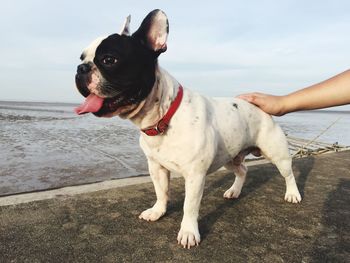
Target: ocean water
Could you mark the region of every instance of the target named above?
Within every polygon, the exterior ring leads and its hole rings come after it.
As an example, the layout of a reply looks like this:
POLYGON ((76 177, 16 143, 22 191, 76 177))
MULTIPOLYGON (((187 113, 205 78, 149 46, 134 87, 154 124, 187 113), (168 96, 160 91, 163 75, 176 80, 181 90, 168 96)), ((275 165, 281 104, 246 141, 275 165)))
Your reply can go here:
MULTIPOLYGON (((26 192, 95 182, 113 179, 148 174, 146 160, 138 144, 139 131, 128 121, 117 118, 108 119, 95 117, 91 115, 76 116, 73 112, 74 104, 51 103, 13 102, 0 102, 0 196, 22 192, 26 192)), ((312 139, 324 132, 317 140, 332 143, 337 142, 342 145, 350 145, 350 112, 313 111, 289 114, 275 119, 289 136, 312 139), (334 125, 327 129, 335 121, 334 125)))
POLYGON ((319 111, 307 111, 287 114, 287 115, 280 117, 274 117, 274 120, 279 123, 287 135, 311 140, 317 138, 318 141, 330 143, 336 143, 348 146, 350 145, 350 112, 344 111, 317 110, 319 111))

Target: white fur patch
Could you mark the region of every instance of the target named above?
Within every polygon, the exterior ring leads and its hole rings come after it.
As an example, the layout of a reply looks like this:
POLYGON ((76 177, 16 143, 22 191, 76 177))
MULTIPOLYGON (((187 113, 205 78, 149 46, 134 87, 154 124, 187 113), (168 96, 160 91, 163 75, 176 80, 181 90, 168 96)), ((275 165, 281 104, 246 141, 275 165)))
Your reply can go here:
POLYGON ((100 94, 99 89, 100 79, 100 75, 98 71, 96 70, 95 69, 91 75, 91 82, 88 84, 88 88, 90 92, 95 94, 101 97, 104 97, 100 94))
POLYGON ((87 48, 85 48, 83 53, 85 56, 83 63, 93 62, 94 56, 95 58, 95 53, 97 48, 100 44, 106 37, 104 36, 105 37, 100 37, 91 42, 87 48))

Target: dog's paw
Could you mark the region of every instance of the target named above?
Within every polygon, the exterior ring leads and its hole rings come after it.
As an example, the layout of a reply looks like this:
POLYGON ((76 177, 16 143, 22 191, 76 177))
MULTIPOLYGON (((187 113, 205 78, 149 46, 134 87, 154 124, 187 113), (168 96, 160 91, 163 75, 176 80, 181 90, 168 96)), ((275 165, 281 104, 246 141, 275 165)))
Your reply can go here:
POLYGON ((285 201, 292 203, 300 203, 302 199, 300 194, 298 190, 294 190, 296 191, 287 191, 285 195, 285 201))
POLYGON ((198 229, 198 227, 193 229, 189 229, 185 227, 181 227, 177 237, 178 244, 180 244, 183 248, 187 248, 190 249, 191 247, 198 246, 200 242, 200 235, 198 229))
POLYGON ((158 210, 154 208, 150 208, 144 211, 139 215, 139 219, 142 219, 148 221, 155 221, 157 220, 165 214, 165 211, 158 210))
POLYGON ((238 198, 241 192, 241 190, 239 189, 234 188, 236 187, 232 187, 226 191, 223 196, 224 198, 229 199, 233 199, 238 198))

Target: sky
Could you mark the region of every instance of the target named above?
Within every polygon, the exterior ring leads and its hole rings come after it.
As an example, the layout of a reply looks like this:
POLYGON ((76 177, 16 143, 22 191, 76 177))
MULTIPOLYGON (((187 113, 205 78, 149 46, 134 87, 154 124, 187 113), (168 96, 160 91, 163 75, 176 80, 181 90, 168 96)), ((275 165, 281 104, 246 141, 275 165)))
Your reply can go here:
POLYGON ((153 9, 160 8, 167 14, 170 26, 167 51, 160 56, 159 61, 160 65, 173 75, 183 86, 209 96, 226 97, 254 91, 282 95, 319 82, 350 68, 350 0, 316 1, 312 0, 254 1, 185 1, 181 0, 173 1, 116 1, 82 1, 62 0, 58 1, 36 0, 2 0, 0 12, 0 55, 2 59, 0 66, 0 100, 67 102, 81 102, 82 98, 75 88, 74 76, 81 52, 91 41, 100 36, 118 33, 126 16, 131 14, 131 32, 136 31, 144 17, 153 9))

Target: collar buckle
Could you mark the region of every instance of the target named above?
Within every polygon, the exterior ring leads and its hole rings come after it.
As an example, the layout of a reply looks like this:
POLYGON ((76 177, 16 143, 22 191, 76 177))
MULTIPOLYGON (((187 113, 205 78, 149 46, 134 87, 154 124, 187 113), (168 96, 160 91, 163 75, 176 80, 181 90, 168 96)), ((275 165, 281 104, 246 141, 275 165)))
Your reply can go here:
POLYGON ((163 118, 158 121, 153 127, 146 128, 141 130, 143 132, 147 135, 150 136, 162 135, 163 134, 167 131, 171 119, 180 105, 183 95, 183 89, 181 85, 180 84, 178 93, 175 99, 168 110, 168 111, 163 118))

